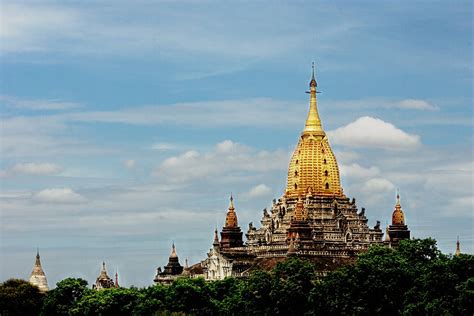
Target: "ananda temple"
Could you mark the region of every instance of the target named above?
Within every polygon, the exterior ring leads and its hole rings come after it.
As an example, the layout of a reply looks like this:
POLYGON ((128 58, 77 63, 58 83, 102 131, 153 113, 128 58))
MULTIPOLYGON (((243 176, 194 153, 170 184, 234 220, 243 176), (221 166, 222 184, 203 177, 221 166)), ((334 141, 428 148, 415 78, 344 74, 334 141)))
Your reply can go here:
POLYGON ((244 277, 252 270, 258 268, 269 269, 289 256, 305 257, 312 261, 321 275, 352 262, 360 252, 366 251, 370 245, 379 244, 395 248, 400 240, 410 238, 410 232, 407 227, 398 194, 390 225, 386 228, 385 237, 379 222, 373 227, 368 227, 368 220, 364 208, 359 210, 354 199, 348 199, 341 186, 339 167, 318 113, 317 94, 317 82, 315 78, 313 65, 313 72, 309 87, 310 102, 308 115, 304 127, 289 163, 285 194, 278 199, 274 199, 270 210, 264 209, 262 218, 258 227, 249 222, 245 237, 238 221, 238 212, 234 205, 234 198, 230 196, 230 203, 221 232, 215 231, 212 247, 203 261, 185 269, 180 266, 174 245, 170 258, 170 262, 164 271, 158 270, 155 282, 167 282, 180 275, 203 276, 208 280, 222 279, 229 276, 244 277))

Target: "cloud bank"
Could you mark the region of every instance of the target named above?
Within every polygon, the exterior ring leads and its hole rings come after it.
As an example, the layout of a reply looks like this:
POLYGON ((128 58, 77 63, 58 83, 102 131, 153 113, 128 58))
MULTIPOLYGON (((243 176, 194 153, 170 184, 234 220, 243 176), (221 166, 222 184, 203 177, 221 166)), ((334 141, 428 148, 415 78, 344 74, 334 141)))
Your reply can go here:
POLYGON ((396 127, 392 124, 379 119, 368 116, 364 116, 344 126, 328 132, 329 138, 334 144, 352 147, 368 147, 390 149, 407 149, 416 147, 421 144, 419 136, 407 133, 396 127))

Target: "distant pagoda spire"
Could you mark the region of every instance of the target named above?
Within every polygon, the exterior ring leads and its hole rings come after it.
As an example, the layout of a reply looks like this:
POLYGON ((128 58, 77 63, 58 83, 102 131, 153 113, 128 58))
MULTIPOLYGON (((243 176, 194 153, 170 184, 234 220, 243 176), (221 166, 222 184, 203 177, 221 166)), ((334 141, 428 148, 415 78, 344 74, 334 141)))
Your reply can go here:
POLYGON ((105 261, 103 261, 102 264, 101 273, 100 271, 100 276, 104 277, 108 277, 106 267, 105 261))
POLYGON ((218 247, 220 244, 219 242, 218 231, 216 227, 214 233, 214 238, 213 245, 214 247, 218 247))
POLYGON ((119 286, 118 277, 118 273, 116 270, 115 277, 115 287, 118 288, 119 286))
POLYGON ((177 258, 176 248, 174 242, 172 244, 172 250, 170 256, 170 258, 177 258))
POLYGON ((461 253, 460 246, 459 235, 457 238, 456 247, 455 256, 459 256, 461 253))
POLYGON ((103 261, 102 264, 100 273, 96 280, 95 284, 93 285, 93 289, 100 290, 106 288, 110 288, 115 287, 115 284, 113 279, 108 276, 105 261, 103 261))
POLYGON ((37 248, 37 252, 35 260, 35 264, 31 273, 29 281, 31 284, 36 286, 39 288, 40 292, 47 292, 49 289, 46 277, 44 272, 42 268, 39 251, 37 248))

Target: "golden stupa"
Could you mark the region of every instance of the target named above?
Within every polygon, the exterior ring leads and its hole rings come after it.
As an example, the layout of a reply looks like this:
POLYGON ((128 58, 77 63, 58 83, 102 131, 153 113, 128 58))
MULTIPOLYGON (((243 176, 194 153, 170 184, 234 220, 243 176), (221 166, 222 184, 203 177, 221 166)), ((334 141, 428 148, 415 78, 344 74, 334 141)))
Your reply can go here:
POLYGON ((404 214, 401 208, 400 200, 400 196, 398 192, 397 195, 397 201, 395 207, 395 209, 392 214, 392 225, 405 225, 404 222, 404 214))
POLYGON ((310 107, 305 126, 295 150, 290 161, 288 175, 286 196, 301 196, 310 193, 318 195, 343 196, 343 191, 340 184, 339 170, 336 159, 329 144, 326 134, 323 130, 317 107, 317 84, 314 74, 314 63, 313 70, 312 79, 310 83, 310 107))

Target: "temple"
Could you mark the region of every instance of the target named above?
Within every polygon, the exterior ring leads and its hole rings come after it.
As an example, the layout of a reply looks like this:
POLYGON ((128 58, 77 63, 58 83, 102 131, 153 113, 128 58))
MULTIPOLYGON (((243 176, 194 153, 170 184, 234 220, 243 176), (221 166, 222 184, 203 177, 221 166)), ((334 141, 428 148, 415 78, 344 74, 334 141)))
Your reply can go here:
POLYGON ((118 286, 118 275, 116 272, 116 282, 109 277, 107 273, 106 266, 105 262, 102 263, 102 268, 100 272, 100 274, 97 278, 95 283, 92 288, 98 290, 109 288, 119 287, 118 286))
MULTIPOLYGON (((224 225, 221 231, 221 241, 215 231, 213 245, 202 264, 204 276, 207 280, 222 279, 229 276, 244 277, 255 268, 270 269, 289 256, 307 258, 314 263, 319 274, 323 275, 330 271, 353 262, 358 253, 366 251, 373 244, 385 245, 379 220, 372 229, 369 225, 364 208, 358 209, 354 198, 350 199, 345 195, 341 184, 338 164, 324 129, 318 112, 317 91, 318 87, 313 65, 312 75, 309 86, 310 90, 309 111, 304 127, 289 163, 285 193, 278 199, 274 199, 269 210, 264 209, 259 228, 249 223, 244 242, 237 221, 237 214, 232 196, 224 225)), ((398 198, 391 226, 387 228, 388 245, 396 246, 399 240, 409 238, 410 233, 404 222, 404 218, 398 198)))
POLYGON ((39 250, 37 252, 35 263, 29 279, 29 283, 39 288, 40 292, 44 293, 48 291, 49 290, 47 280, 44 272, 42 268, 40 259, 39 250))
POLYGON ((178 276, 182 274, 184 269, 179 262, 179 259, 177 255, 176 250, 174 243, 172 245, 171 255, 170 253, 168 264, 164 268, 162 272, 161 266, 157 268, 157 272, 154 281, 155 283, 168 284, 172 283, 178 276))
POLYGON ((205 260, 191 267, 192 273, 186 272, 180 267, 176 256, 174 264, 170 255, 170 262, 163 273, 159 268, 155 282, 165 283, 167 278, 174 279, 182 275, 203 276, 208 280, 223 279, 227 277, 245 277, 255 269, 270 269, 290 256, 306 258, 312 261, 319 275, 323 275, 342 266, 353 263, 359 253, 366 251, 372 245, 383 245, 396 248, 400 240, 411 238, 401 207, 399 194, 392 218, 392 225, 387 227, 385 241, 379 220, 374 227, 369 227, 364 208, 359 209, 354 198, 350 199, 345 195, 341 185, 339 167, 318 113, 317 91, 318 87, 313 64, 313 69, 309 87, 309 110, 304 127, 289 163, 285 192, 280 198, 274 199, 269 210, 264 209, 259 228, 249 223, 244 241, 232 195, 221 232, 214 230, 214 240, 205 260), (181 269, 171 269, 175 265, 181 269))

